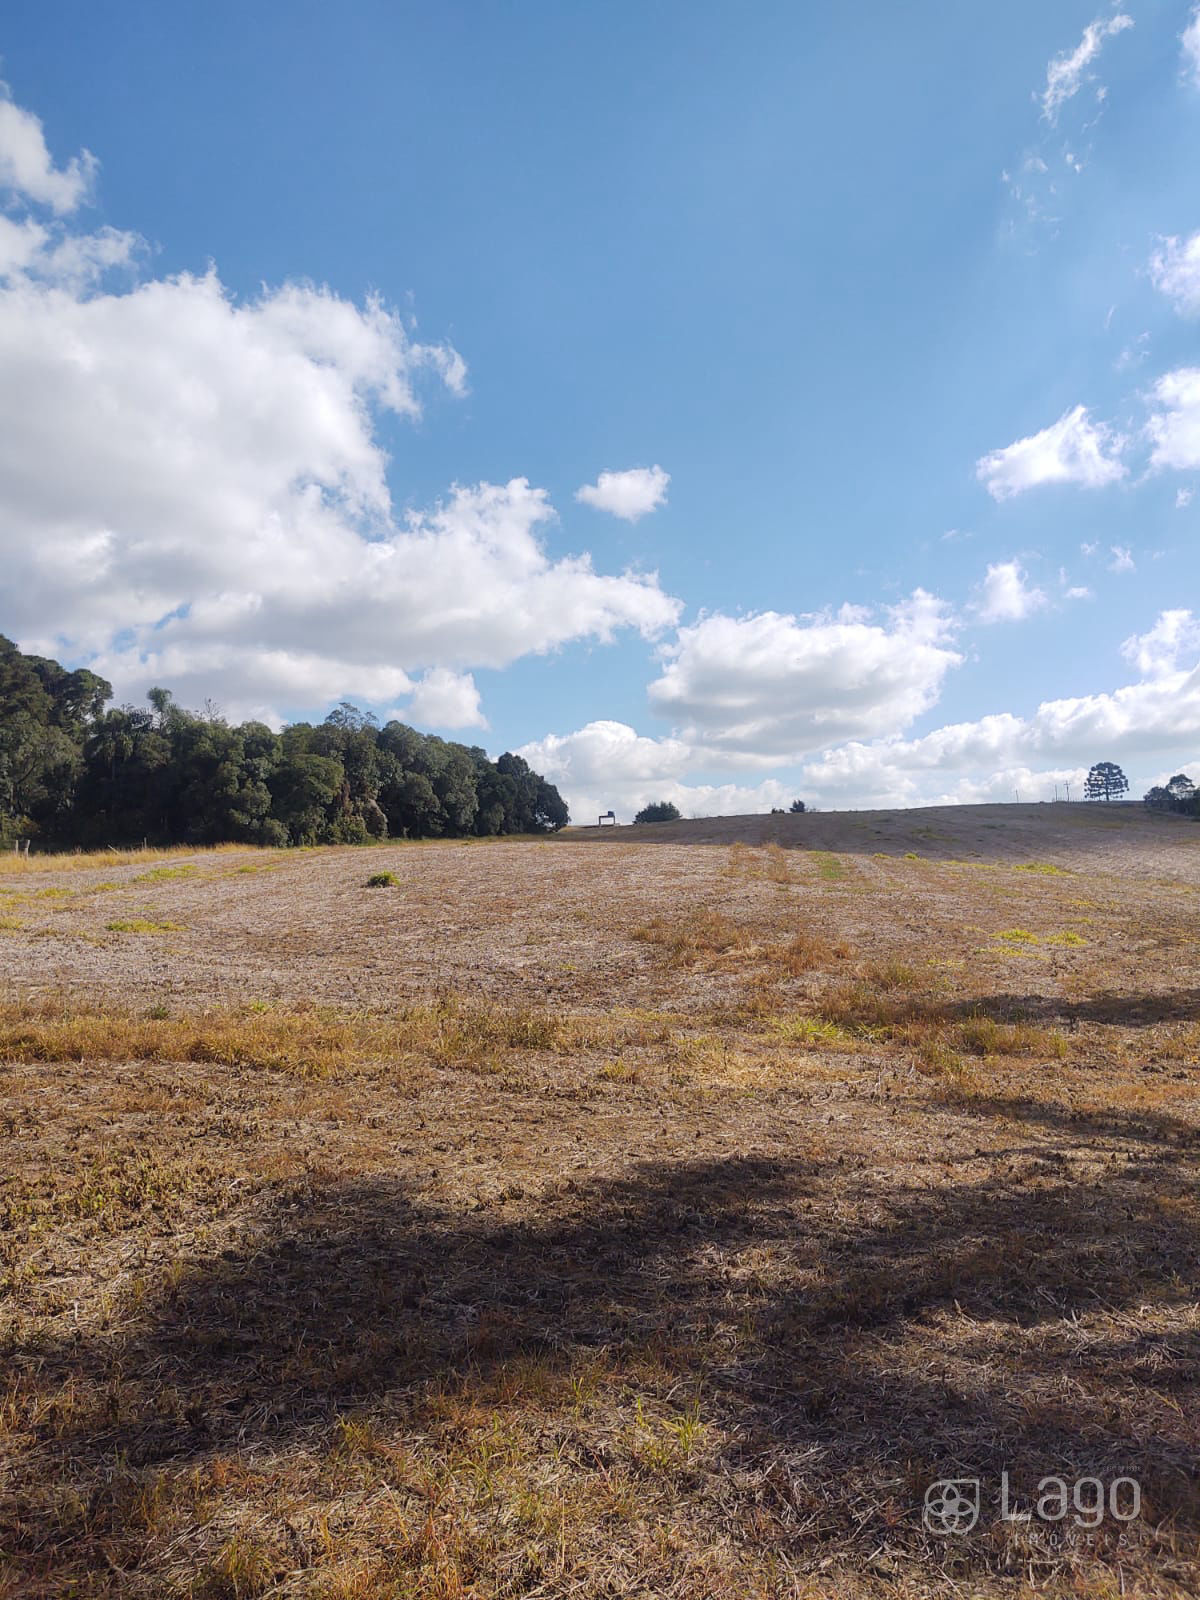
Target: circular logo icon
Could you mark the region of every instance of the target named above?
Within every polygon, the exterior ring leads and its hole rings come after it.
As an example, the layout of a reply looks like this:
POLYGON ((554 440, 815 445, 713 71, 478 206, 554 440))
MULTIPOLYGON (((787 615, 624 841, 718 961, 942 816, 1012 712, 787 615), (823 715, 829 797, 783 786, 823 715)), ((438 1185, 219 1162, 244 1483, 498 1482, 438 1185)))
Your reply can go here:
POLYGON ((923 1515, 924 1524, 929 1531, 940 1536, 965 1535, 975 1527, 979 1516, 979 1480, 957 1479, 936 1480, 926 1491, 923 1515))

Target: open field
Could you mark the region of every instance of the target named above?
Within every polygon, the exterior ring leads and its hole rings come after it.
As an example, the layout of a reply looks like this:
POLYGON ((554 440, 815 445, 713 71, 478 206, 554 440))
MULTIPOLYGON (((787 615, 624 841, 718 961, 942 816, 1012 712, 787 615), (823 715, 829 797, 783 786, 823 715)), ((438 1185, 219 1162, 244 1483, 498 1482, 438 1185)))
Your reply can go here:
POLYGON ((1177 1596, 1200 1590, 1200 827, 1122 807, 1011 807, 735 819, 505 841, 274 852, 237 850, 0 864, 0 1597, 657 1597, 1177 1596), (1137 1479, 1143 1502, 1133 1521, 1000 1520, 1001 1471, 1020 1510, 1045 1476, 1137 1479), (926 1487, 941 1477, 982 1479, 983 1513, 970 1535, 934 1536, 921 1523, 926 1487))

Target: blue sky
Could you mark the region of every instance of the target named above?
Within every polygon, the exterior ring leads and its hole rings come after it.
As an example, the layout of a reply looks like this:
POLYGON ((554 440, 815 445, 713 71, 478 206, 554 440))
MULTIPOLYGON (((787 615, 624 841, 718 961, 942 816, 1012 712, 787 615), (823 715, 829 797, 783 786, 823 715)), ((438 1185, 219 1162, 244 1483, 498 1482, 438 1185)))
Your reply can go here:
POLYGON ((97 7, 16 3, 1 24, 0 190, 0 527, 9 575, 0 626, 26 646, 95 665, 130 699, 156 681, 235 716, 318 716, 342 696, 493 750, 519 746, 560 784, 579 816, 668 794, 689 812, 761 809, 800 793, 823 806, 1047 796, 1099 759, 1120 759, 1138 790, 1200 759, 1199 484, 1200 474, 1200 28, 1189 0, 1086 5, 800 7, 318 4, 97 7))

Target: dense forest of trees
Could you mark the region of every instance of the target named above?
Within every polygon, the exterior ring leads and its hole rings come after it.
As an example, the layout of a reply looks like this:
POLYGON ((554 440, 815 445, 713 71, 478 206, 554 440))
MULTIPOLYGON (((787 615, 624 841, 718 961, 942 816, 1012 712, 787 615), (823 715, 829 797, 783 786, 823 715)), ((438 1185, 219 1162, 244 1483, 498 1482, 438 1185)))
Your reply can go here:
POLYGON ((382 726, 345 702, 319 724, 295 723, 277 734, 260 722, 229 725, 221 717, 184 711, 162 688, 150 691, 148 708, 108 708, 112 686, 86 669, 70 672, 52 660, 24 654, 0 635, 0 844, 31 835, 48 847, 231 842, 270 844, 363 843, 380 838, 485 835, 554 831, 569 821, 560 793, 514 754, 490 762, 484 750, 427 736, 395 721, 382 726))

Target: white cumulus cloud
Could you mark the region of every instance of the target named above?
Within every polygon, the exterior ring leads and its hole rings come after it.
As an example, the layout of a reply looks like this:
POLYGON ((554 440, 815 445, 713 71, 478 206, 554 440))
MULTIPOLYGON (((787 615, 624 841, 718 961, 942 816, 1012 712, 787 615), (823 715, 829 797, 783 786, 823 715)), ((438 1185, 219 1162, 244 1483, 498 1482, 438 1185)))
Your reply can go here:
POLYGON ((718 760, 759 763, 791 757, 840 739, 903 728, 936 701, 945 673, 961 659, 950 643, 951 627, 944 605, 919 589, 906 603, 889 609, 882 621, 872 621, 860 608, 848 607, 838 613, 801 616, 767 612, 737 618, 715 613, 679 630, 674 642, 663 649, 663 672, 649 687, 650 704, 658 714, 673 719, 680 737, 718 760))
POLYGON ((458 673, 448 668, 436 667, 425 672, 415 686, 412 697, 404 711, 406 718, 420 725, 438 728, 460 729, 473 727, 485 729, 488 725, 481 706, 479 693, 471 673, 458 673))
POLYGON ((974 783, 1000 774, 1011 791, 1013 771, 1068 774, 1099 759, 1127 760, 1195 746, 1200 731, 1200 630, 1189 612, 1163 614, 1146 634, 1127 640, 1122 652, 1141 674, 1139 681, 1110 691, 1043 702, 1029 718, 1005 712, 939 728, 915 740, 885 739, 871 743, 851 742, 829 751, 803 769, 804 782, 814 791, 830 796, 895 796, 893 803, 915 803, 915 797, 943 794, 957 773, 974 783))
POLYGON ((629 822, 644 805, 657 800, 672 801, 684 816, 728 815, 766 810, 787 804, 795 793, 779 780, 769 779, 757 785, 722 784, 688 781, 687 774, 698 758, 685 742, 672 738, 655 739, 639 735, 632 727, 617 721, 595 721, 567 735, 552 735, 525 745, 517 752, 561 790, 569 805, 573 821, 588 824, 612 808, 620 821, 629 822))
POLYGON ((1118 459, 1126 441, 1104 424, 1091 422, 1087 408, 1080 404, 1039 432, 983 456, 976 464, 977 477, 998 502, 1047 483, 1074 483, 1090 489, 1105 486, 1125 477, 1126 466, 1118 459))
POLYGON ((1151 467, 1188 470, 1200 467, 1200 367, 1178 368, 1158 378, 1152 389, 1153 409, 1147 423, 1147 433, 1152 443, 1151 467))
POLYGON ((1156 287, 1170 299, 1179 313, 1186 315, 1200 315, 1200 230, 1184 240, 1174 236, 1164 238, 1151 259, 1150 266, 1151 278, 1156 287))
POLYGON ((1047 604, 1047 598, 1044 591, 1028 582, 1026 572, 1017 560, 1006 562, 989 564, 985 577, 978 587, 975 608, 981 621, 988 623, 1023 620, 1047 604))
POLYGON ((829 744, 783 778, 771 777, 757 785, 712 783, 707 774, 711 752, 680 737, 646 738, 622 722, 596 722, 568 735, 553 735, 524 747, 521 753, 562 788, 577 821, 588 821, 612 805, 625 820, 650 799, 672 799, 685 816, 768 810, 797 796, 824 806, 883 807, 1012 799, 1048 799, 1070 786, 1077 799, 1088 767, 1097 759, 1170 763, 1177 771, 1186 753, 1200 747, 1200 620, 1189 610, 1163 612, 1145 633, 1126 639, 1121 652, 1138 673, 1138 680, 1110 691, 1042 702, 1029 717, 1003 712, 941 727, 913 740, 897 735, 829 744))
POLYGON ((1072 50, 1062 52, 1050 61, 1047 68, 1046 86, 1041 98, 1043 116, 1053 123, 1062 106, 1077 93, 1082 85, 1090 76, 1088 70, 1099 54, 1105 41, 1133 26, 1133 19, 1127 14, 1119 13, 1107 19, 1096 19, 1085 27, 1079 44, 1072 50))
POLYGON ((67 215, 89 199, 98 163, 89 151, 83 150, 63 167, 55 166, 46 144, 42 123, 34 114, 16 105, 6 84, 0 82, 0 189, 8 189, 22 199, 47 207, 58 215, 67 215))
POLYGON ((1156 679, 1175 672, 1189 661, 1200 658, 1200 621, 1189 609, 1170 609, 1160 614, 1153 626, 1142 635, 1136 634, 1125 640, 1121 648, 1123 656, 1146 678, 1156 679))
POLYGON ((636 468, 620 471, 602 471, 595 484, 583 485, 576 493, 575 500, 633 523, 665 504, 671 475, 658 465, 648 468, 636 468))
MULTIPOLYGON (((287 283, 242 300, 227 291, 215 271, 139 281, 135 235, 76 231, 58 214, 0 219, 0 551, 5 567, 5 628, 25 647, 91 664, 130 699, 159 681, 193 704, 214 697, 229 714, 277 715, 349 696, 380 704, 413 692, 413 714, 446 725, 483 725, 470 668, 498 665, 578 639, 606 641, 626 627, 652 637, 680 612, 651 573, 597 573, 586 553, 551 560, 541 535, 555 515, 544 492, 524 480, 456 487, 426 512, 395 513, 379 426, 384 415, 416 419, 432 394, 463 393, 466 367, 449 344, 419 341, 406 320, 376 297, 359 304, 310 283, 287 283)), ((83 154, 63 168, 52 165, 36 118, 0 101, 0 146, 10 181, 47 213, 65 213, 81 199, 94 163, 83 154)))

